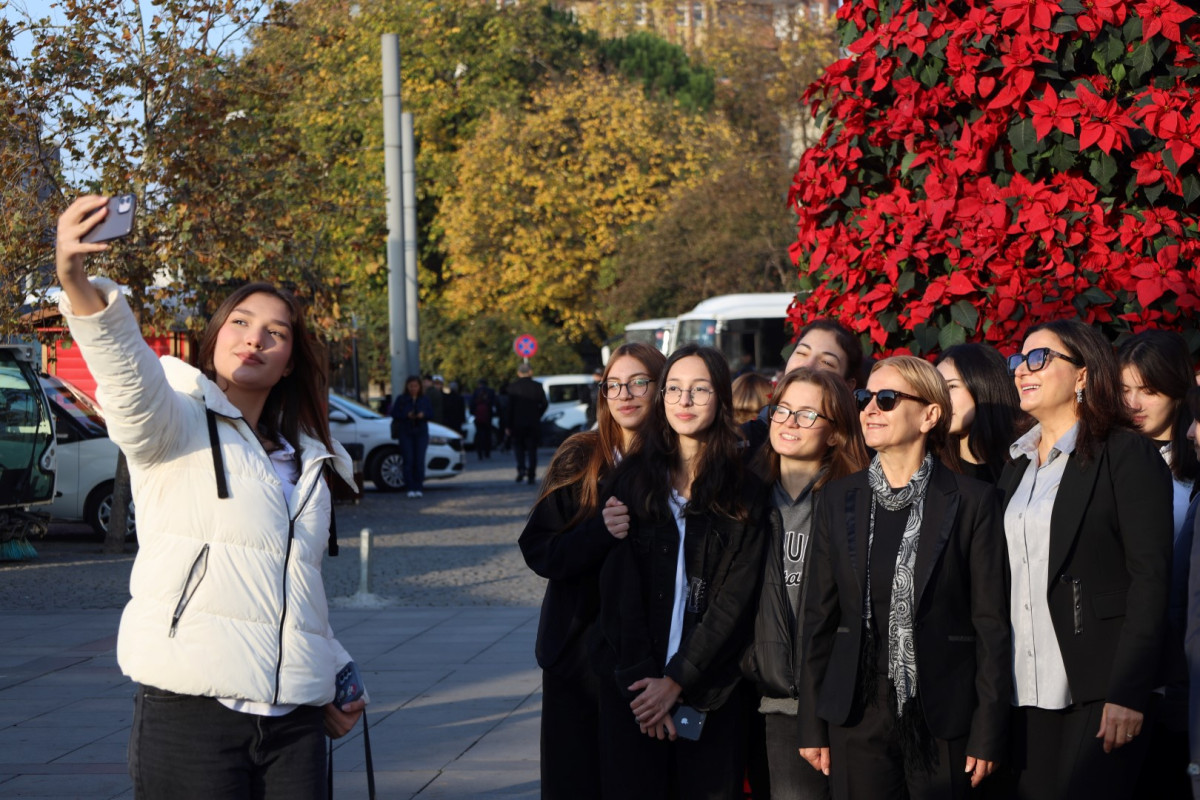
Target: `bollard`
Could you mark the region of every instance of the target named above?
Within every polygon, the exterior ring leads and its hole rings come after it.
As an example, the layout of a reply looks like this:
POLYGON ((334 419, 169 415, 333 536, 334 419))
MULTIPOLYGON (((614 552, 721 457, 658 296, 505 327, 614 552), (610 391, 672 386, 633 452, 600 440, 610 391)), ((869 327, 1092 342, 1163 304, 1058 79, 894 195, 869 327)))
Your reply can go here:
POLYGON ((358 595, 371 595, 370 565, 372 548, 372 536, 370 528, 363 528, 360 533, 360 583, 358 591, 358 595))

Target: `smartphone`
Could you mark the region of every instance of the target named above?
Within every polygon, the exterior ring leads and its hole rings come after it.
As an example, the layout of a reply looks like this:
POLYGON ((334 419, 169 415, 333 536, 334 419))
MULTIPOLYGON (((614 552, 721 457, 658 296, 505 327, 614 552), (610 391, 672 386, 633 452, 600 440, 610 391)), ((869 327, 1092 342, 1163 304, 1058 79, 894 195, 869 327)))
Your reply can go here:
POLYGON ((362 697, 364 693, 364 684, 353 660, 347 664, 336 676, 336 689, 334 703, 339 708, 345 704, 356 700, 362 697))
POLYGON ((672 719, 678 737, 694 741, 699 740, 707 714, 687 705, 679 705, 672 713, 672 719))
POLYGON ((80 239, 83 243, 100 243, 128 236, 132 233, 136 211, 136 199, 134 194, 124 194, 111 197, 107 202, 107 216, 80 239))

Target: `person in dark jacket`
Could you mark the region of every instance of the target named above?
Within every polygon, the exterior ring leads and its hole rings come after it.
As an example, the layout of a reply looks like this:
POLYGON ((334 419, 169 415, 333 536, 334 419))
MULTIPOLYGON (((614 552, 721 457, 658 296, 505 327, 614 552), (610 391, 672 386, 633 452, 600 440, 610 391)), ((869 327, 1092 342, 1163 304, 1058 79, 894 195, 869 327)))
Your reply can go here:
POLYGON ((743 661, 743 673, 758 686, 761 699, 756 711, 764 716, 770 800, 818 800, 829 797, 828 779, 799 757, 797 733, 799 667, 802 663, 801 630, 804 591, 808 570, 815 499, 822 486, 867 467, 868 459, 852 394, 842 379, 833 373, 802 367, 786 374, 776 388, 768 409, 770 424, 769 446, 761 448, 754 469, 773 488, 767 554, 753 642, 743 661))
POLYGON ((1011 655, 1004 574, 1005 556, 998 495, 990 485, 955 473, 936 458, 947 442, 952 403, 944 380, 929 362, 907 355, 880 360, 873 368, 866 387, 855 392, 866 445, 876 451, 868 469, 826 485, 819 502, 804 611, 804 663, 800 678, 800 755, 830 777, 833 798, 959 798, 986 779, 1004 753, 1008 729, 1011 655))
POLYGON ((475 434, 474 443, 477 457, 481 460, 491 458, 492 442, 493 418, 500 415, 500 407, 495 390, 490 387, 486 379, 480 378, 471 399, 471 412, 475 421, 475 434))
POLYGON ((645 343, 630 343, 616 349, 599 381, 596 430, 573 434, 559 448, 549 466, 543 488, 518 543, 528 566, 548 581, 542 607, 535 652, 543 673, 541 732, 541 793, 544 800, 585 800, 600 797, 599 679, 588 660, 586 645, 599 609, 599 573, 605 558, 617 540, 606 530, 601 517, 602 485, 622 459, 637 451, 660 396, 654 389, 666 356, 645 343))
POLYGON ((745 767, 745 706, 739 663, 752 635, 765 538, 765 485, 742 469, 732 412, 731 381, 725 357, 714 348, 685 345, 670 356, 661 378, 663 402, 655 405, 657 435, 648 437, 640 452, 622 461, 613 480, 613 490, 602 513, 608 531, 621 540, 609 555, 601 572, 601 611, 591 653, 602 680, 600 694, 603 797, 621 799, 740 798, 745 767), (699 739, 679 738, 675 720, 689 733, 699 727, 699 739))
POLYGON ((980 343, 966 343, 948 348, 938 356, 935 365, 947 383, 953 408, 948 446, 957 456, 962 474, 995 484, 1005 464, 1010 460, 1008 450, 1018 433, 1029 426, 1029 418, 1020 410, 1020 401, 1003 357, 997 350, 980 343))
POLYGON ((517 465, 517 483, 526 480, 531 485, 536 482, 537 460, 537 449, 540 444, 540 421, 548 406, 548 401, 544 388, 532 378, 533 372, 530 364, 524 363, 517 368, 518 379, 509 384, 506 391, 508 402, 505 411, 505 434, 511 437, 517 465))
POLYGON ((405 391, 394 401, 391 411, 393 422, 393 431, 397 438, 402 452, 403 462, 403 476, 409 499, 423 497, 423 486, 429 437, 428 422, 433 410, 428 398, 423 392, 422 383, 418 376, 412 375, 405 380, 405 391))
POLYGON ((456 381, 451 381, 448 386, 443 403, 444 424, 461 435, 466 419, 466 409, 465 400, 456 381))

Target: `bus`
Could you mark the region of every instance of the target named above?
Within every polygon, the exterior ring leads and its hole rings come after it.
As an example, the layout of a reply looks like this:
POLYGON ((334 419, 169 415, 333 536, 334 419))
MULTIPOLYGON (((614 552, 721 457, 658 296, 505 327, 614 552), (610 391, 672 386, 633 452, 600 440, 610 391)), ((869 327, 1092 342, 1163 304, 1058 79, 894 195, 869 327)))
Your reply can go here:
POLYGON ((788 309, 797 297, 793 292, 737 294, 719 296, 702 301, 693 309, 679 316, 676 320, 671 350, 690 342, 714 347, 721 351, 735 371, 743 365, 743 356, 749 354, 757 371, 769 371, 782 368, 785 363, 784 350, 794 337, 788 317, 788 309))
POLYGON ((658 318, 631 323, 625 326, 624 337, 625 343, 636 342, 641 342, 652 345, 665 354, 671 351, 671 340, 675 325, 675 318, 658 318))

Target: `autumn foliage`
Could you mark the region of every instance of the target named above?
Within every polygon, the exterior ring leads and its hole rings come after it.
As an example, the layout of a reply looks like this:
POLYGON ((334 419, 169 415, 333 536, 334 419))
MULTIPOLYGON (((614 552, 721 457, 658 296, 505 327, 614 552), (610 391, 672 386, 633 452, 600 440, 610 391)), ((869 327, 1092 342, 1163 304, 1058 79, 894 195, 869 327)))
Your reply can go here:
POLYGON ((971 338, 1011 350, 1029 323, 1075 316, 1113 336, 1150 327, 1189 328, 1200 303, 1200 18, 1175 0, 852 0, 837 12, 848 54, 807 90, 804 100, 827 121, 822 140, 802 157, 788 197, 798 216, 798 236, 791 252, 812 295, 791 311, 797 325, 822 315, 838 318, 864 334, 877 351, 927 353, 971 338))

